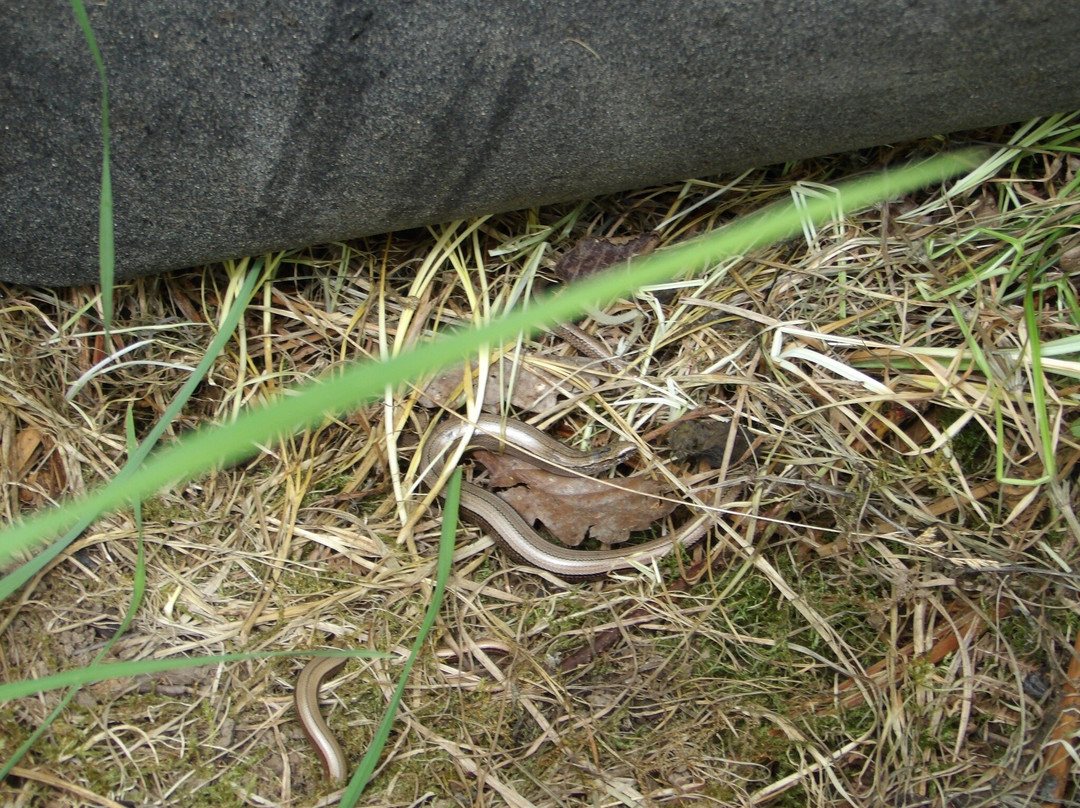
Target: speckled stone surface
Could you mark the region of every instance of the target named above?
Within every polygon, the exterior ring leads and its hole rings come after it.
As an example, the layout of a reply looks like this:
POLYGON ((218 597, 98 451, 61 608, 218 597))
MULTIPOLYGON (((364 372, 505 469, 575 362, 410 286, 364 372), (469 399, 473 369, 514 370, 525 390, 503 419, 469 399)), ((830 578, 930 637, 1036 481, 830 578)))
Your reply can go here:
MULTIPOLYGON (((544 203, 1080 108, 1080 14, 1067 2, 974 0, 883 0, 870 4, 825 0, 726 2, 612 0, 355 2, 296 0, 206 4, 111 1, 87 6, 109 72, 118 275, 122 277, 544 203)), ((0 12, 0 280, 57 286, 96 279, 100 145, 100 84, 67 0, 8 0, 0 12)))

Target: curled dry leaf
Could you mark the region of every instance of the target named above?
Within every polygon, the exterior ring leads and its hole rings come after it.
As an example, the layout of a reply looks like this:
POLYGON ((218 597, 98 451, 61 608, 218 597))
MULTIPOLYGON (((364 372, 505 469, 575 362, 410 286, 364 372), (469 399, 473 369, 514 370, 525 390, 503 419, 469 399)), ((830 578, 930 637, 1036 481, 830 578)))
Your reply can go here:
POLYGON ((1060 268, 1065 272, 1071 275, 1075 274, 1080 271, 1080 239, 1073 245, 1070 241, 1071 246, 1067 246, 1058 257, 1058 263, 1060 268))
POLYGON ((56 446, 53 439, 35 426, 28 426, 16 433, 5 459, 6 469, 19 487, 18 501, 24 505, 41 505, 43 492, 47 497, 54 497, 64 491, 67 485, 67 475, 63 464, 55 450, 56 446))
POLYGON ((551 534, 570 547, 577 547, 588 537, 607 545, 619 544, 628 540, 632 532, 646 530, 657 520, 669 515, 676 505, 658 497, 665 491, 658 481, 639 476, 603 481, 587 477, 564 476, 541 469, 519 458, 477 450, 473 456, 489 470, 492 488, 530 524, 542 524, 551 534))
POLYGON ((674 455, 687 460, 702 461, 708 464, 710 468, 721 468, 729 440, 733 441, 730 459, 732 465, 737 465, 746 455, 752 444, 753 437, 743 426, 736 427, 734 438, 730 437, 732 430, 732 422, 728 420, 699 419, 681 421, 672 428, 668 437, 670 447, 674 455))
POLYGON ((596 273, 635 256, 649 253, 657 246, 660 240, 659 234, 653 231, 631 237, 607 238, 586 237, 582 239, 572 248, 560 257, 553 270, 556 277, 565 284, 596 273))
MULTIPOLYGON (((519 411, 540 412, 554 408, 560 400, 594 388, 599 384, 599 377, 581 370, 568 372, 563 376, 548 372, 535 365, 529 365, 519 362, 514 373, 514 359, 503 357, 491 366, 486 384, 482 409, 486 412, 500 411, 507 398, 505 391, 509 388, 509 399, 512 406, 519 411)), ((459 365, 441 372, 422 386, 418 401, 421 406, 429 408, 440 407, 457 408, 463 402, 462 387, 464 366, 459 365)), ((558 362, 563 365, 588 364, 591 360, 572 357, 559 357, 558 362)))
POLYGON ((29 426, 19 431, 16 435, 12 445, 9 457, 9 468, 14 472, 13 477, 19 481, 29 470, 43 441, 43 436, 40 430, 33 426, 29 426))

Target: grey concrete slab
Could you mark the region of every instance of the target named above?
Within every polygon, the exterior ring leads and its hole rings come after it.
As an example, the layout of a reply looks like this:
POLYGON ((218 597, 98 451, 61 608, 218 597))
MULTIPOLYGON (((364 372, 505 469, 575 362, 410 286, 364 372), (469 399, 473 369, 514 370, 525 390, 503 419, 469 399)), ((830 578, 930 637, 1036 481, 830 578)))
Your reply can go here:
MULTIPOLYGON (((109 72, 118 272, 127 276, 602 193, 920 136, 1008 122, 1080 106, 1080 5, 1074 2, 965 0, 880 0, 874 3, 803 0, 631 2, 627 0, 420 0, 416 2, 288 0, 218 3, 113 0, 87 6, 109 72)), ((0 280, 56 285, 96 279, 100 154, 98 78, 67 0, 5 0, 0 9, 0 280)))

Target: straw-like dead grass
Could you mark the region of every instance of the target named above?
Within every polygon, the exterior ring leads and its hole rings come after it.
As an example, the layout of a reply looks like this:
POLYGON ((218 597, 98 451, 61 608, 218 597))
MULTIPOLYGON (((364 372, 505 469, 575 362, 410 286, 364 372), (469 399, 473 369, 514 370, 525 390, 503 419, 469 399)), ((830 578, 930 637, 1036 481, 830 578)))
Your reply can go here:
MULTIPOLYGON (((470 398, 492 386, 505 412, 518 381, 533 370, 557 379, 560 393, 531 418, 563 439, 583 443, 642 438, 640 468, 662 469, 696 508, 716 506, 724 513, 707 543, 648 572, 573 587, 518 567, 465 526, 435 641, 415 671, 381 770, 365 797, 368 805, 1007 805, 1071 796, 1070 719, 1077 679, 1076 464, 1078 302, 1072 277, 1080 263, 1079 131, 1061 123, 963 193, 930 190, 805 234, 805 238, 688 273, 681 281, 608 307, 621 324, 581 323, 622 365, 582 357, 559 336, 496 347, 476 365, 470 398), (670 459, 665 425, 704 414, 736 418, 755 439, 754 459, 718 472, 670 459), (461 659, 437 658, 438 647, 461 648, 461 659)), ((428 600, 440 507, 424 508, 412 451, 432 412, 415 387, 267 449, 255 460, 162 493, 144 505, 149 595, 117 653, 120 658, 333 646, 385 649, 398 660, 349 664, 329 697, 330 722, 354 762, 367 746, 428 600)), ((790 194, 941 147, 931 141, 753 172, 731 182, 694 182, 289 254, 173 431, 219 420, 349 360, 379 357, 493 315, 527 297, 536 274, 582 236, 659 231, 662 248, 790 194)), ((137 280, 118 288, 112 345, 102 337, 95 290, 4 289, 0 326, 0 425, 5 521, 78 493, 115 473, 125 454, 125 408, 144 435, 197 362, 230 295, 228 267, 137 280)), ((131 805, 313 804, 324 786, 290 705, 299 660, 278 658, 87 687, 0 790, 9 804, 110 804, 76 789, 131 805)), ((135 527, 129 511, 103 518, 50 570, 2 606, 0 660, 7 681, 81 665, 116 627, 132 591, 135 527)), ((59 698, 48 694, 6 705, 0 715, 0 752, 9 755, 59 698)), ((1028 134, 1015 128, 980 134, 998 144, 1028 134)))

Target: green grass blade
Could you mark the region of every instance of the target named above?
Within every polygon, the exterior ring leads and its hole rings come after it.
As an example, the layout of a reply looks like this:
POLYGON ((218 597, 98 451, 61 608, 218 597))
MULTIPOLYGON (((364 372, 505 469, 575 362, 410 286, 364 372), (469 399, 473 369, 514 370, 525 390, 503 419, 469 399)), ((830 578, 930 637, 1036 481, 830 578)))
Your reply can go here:
POLYGON ((1038 312, 1035 307, 1033 287, 1036 281, 1034 270, 1029 270, 1025 292, 1024 311, 1031 361, 1031 390, 1033 397, 1033 408, 1043 455, 1045 472, 1045 479, 1052 481, 1056 476, 1056 462, 1050 416, 1047 406, 1045 389, 1046 381, 1043 369, 1041 343, 1039 332, 1038 312))
POLYGON ((111 174, 109 105, 105 66, 82 0, 71 0, 72 7, 99 73, 102 87, 101 99, 102 157, 102 169, 99 206, 99 273, 106 344, 111 347, 109 335, 113 314, 114 267, 115 263, 113 209, 111 174))
POLYGON ((452 476, 447 485, 437 568, 436 585, 423 621, 414 641, 410 654, 403 667, 397 686, 374 736, 358 767, 342 797, 341 804, 342 808, 353 808, 367 785, 382 753, 396 717, 397 710, 413 666, 427 637, 439 614, 447 580, 450 574, 457 529, 462 473, 459 468, 452 476))

